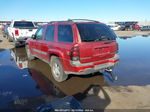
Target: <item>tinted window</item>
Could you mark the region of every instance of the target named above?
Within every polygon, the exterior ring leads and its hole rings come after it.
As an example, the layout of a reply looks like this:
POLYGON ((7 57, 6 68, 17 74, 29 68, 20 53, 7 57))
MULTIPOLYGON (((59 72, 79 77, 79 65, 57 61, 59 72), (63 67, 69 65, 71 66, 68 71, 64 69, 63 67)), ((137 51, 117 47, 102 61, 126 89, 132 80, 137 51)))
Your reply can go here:
POLYGON ((73 41, 73 34, 71 25, 58 25, 58 41, 61 42, 67 42, 72 43, 73 41))
POLYGON ((117 39, 116 38, 116 35, 115 34, 108 26, 104 24, 90 23, 78 23, 77 25, 79 32, 82 42, 98 41, 113 40, 117 39))
POLYGON ((44 39, 48 41, 53 41, 54 39, 54 25, 51 25, 47 26, 47 27, 45 35, 45 38, 44 39))
POLYGON ((15 22, 14 23, 14 27, 34 27, 33 23, 32 22, 22 21, 17 21, 15 22))
POLYGON ((38 40, 42 40, 43 33, 44 31, 44 27, 41 27, 37 30, 36 35, 36 39, 38 40))

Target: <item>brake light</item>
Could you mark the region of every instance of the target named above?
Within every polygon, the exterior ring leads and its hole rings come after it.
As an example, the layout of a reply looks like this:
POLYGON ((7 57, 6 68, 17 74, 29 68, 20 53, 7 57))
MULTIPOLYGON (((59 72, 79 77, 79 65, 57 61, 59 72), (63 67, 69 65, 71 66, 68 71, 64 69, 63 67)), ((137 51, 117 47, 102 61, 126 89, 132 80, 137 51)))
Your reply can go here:
POLYGON ((71 54, 70 57, 71 55, 71 60, 74 61, 78 61, 80 58, 79 46, 76 46, 72 48, 71 50, 71 54))
POLYGON ((15 30, 15 36, 19 36, 19 30, 15 30))

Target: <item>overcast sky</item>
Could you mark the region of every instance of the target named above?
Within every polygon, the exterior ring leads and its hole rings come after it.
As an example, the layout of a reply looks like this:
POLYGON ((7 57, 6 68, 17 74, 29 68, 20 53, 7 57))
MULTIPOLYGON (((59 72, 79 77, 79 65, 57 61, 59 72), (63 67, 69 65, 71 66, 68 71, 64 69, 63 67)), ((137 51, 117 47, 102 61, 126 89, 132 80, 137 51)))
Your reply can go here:
POLYGON ((61 20, 65 20, 69 18, 81 18, 92 19, 104 22, 117 21, 122 21, 127 20, 131 21, 133 20, 142 21, 146 21, 150 20, 150 0, 0 0, 0 20, 27 20, 42 21, 61 20))

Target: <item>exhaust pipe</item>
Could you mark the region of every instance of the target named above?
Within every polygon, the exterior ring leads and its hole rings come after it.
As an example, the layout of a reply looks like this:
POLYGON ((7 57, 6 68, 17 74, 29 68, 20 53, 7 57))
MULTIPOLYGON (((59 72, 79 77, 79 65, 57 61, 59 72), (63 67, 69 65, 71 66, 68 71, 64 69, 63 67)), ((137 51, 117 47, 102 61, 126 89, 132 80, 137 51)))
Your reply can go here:
POLYGON ((104 70, 108 73, 109 73, 113 81, 117 81, 118 79, 117 75, 114 74, 112 70, 113 69, 108 68, 104 70))

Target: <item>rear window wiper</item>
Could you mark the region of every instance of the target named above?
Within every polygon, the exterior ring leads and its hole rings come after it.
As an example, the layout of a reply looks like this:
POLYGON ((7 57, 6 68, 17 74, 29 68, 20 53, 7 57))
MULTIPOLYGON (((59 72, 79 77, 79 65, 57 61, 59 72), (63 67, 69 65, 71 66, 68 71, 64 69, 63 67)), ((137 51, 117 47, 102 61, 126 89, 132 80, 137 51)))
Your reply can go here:
POLYGON ((94 40, 96 42, 101 41, 110 40, 107 38, 98 38, 94 40))
POLYGON ((84 42, 90 42, 95 40, 81 40, 84 42))
POLYGON ((111 39, 110 38, 105 36, 101 36, 101 37, 94 40, 95 42, 100 41, 113 40, 111 39))

